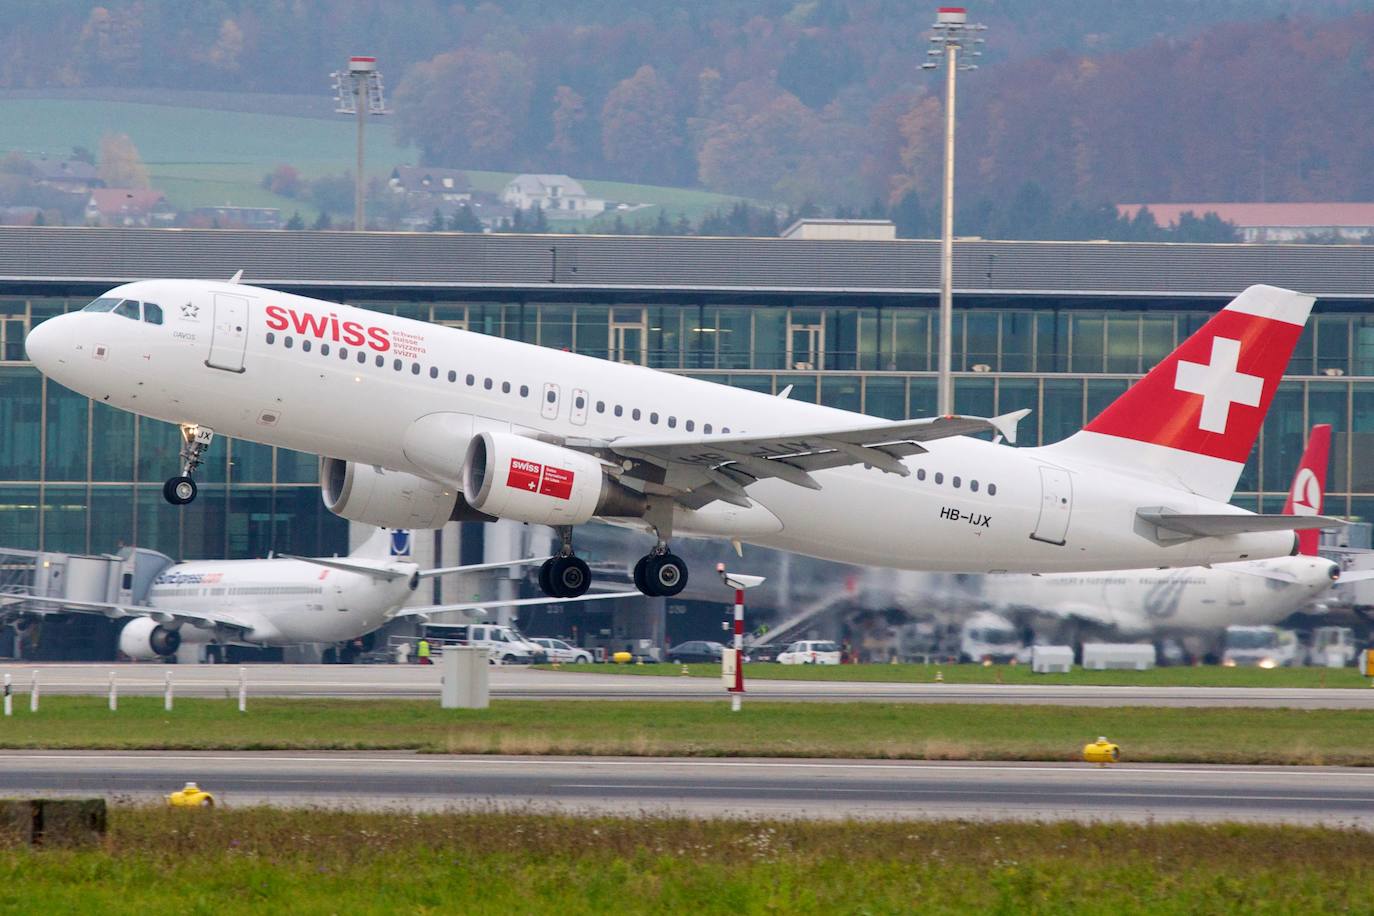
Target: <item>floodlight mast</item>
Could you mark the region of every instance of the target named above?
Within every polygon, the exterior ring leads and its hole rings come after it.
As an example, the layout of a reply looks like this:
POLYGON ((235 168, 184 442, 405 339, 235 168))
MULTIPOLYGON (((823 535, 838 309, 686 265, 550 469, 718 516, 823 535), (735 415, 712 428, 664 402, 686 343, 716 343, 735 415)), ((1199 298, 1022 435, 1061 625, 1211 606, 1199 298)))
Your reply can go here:
POLYGON ((356 114, 357 122, 354 229, 360 231, 365 227, 364 137, 366 116, 370 114, 381 115, 389 113, 385 107, 381 75, 377 68, 376 58, 369 56, 355 56, 350 58, 347 71, 332 72, 337 113, 356 114))
POLYGON ((928 60, 921 65, 925 71, 939 68, 938 58, 943 58, 946 67, 945 136, 943 186, 942 190, 941 269, 937 411, 940 416, 953 414, 952 366, 953 206, 956 71, 977 69, 976 62, 959 63, 959 52, 964 50, 970 62, 981 56, 980 46, 985 40, 976 34, 987 30, 985 25, 968 23, 966 11, 963 7, 940 7, 937 11, 937 20, 932 27, 936 32, 929 39, 933 47, 927 51, 928 60))

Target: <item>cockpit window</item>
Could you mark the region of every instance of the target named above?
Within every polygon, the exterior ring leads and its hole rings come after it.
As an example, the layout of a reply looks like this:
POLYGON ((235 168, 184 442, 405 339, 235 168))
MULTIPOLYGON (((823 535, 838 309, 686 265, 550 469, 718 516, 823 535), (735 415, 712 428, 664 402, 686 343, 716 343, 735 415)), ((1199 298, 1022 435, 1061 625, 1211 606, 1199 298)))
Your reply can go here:
POLYGON ((132 300, 124 300, 114 308, 113 313, 136 321, 140 320, 140 315, 139 302, 132 300))
POLYGON ((110 312, 119 304, 121 300, 114 298, 98 298, 90 303, 81 310, 85 312, 110 312))
POLYGON ((163 323, 163 312, 160 306, 152 303, 144 303, 143 304, 143 321, 151 324, 160 325, 163 323))

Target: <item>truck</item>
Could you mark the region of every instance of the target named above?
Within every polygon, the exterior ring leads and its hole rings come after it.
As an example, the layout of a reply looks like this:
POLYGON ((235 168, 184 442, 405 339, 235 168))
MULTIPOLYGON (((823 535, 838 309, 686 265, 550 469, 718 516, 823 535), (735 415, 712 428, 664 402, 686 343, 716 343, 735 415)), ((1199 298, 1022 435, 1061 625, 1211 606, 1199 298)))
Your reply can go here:
POLYGON ((1024 652, 1024 646, 1013 623, 1000 615, 984 611, 973 614, 961 624, 959 648, 961 661, 972 662, 990 661, 1003 663, 1020 659, 1024 652))
POLYGON ((1335 626, 1318 627, 1313 631, 1311 645, 1311 663, 1318 666, 1335 667, 1347 667, 1355 660, 1357 652, 1354 632, 1351 628, 1335 626))
POLYGON ((1252 666, 1267 668, 1300 666, 1305 662, 1305 653, 1295 631, 1272 626, 1235 626, 1227 627, 1225 634, 1222 665, 1227 667, 1252 666))

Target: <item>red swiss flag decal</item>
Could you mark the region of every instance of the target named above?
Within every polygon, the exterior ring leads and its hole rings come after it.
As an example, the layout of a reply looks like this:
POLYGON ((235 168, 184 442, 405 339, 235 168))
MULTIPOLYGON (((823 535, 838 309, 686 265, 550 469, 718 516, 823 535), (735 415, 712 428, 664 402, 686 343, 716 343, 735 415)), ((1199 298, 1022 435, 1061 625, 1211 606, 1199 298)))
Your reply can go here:
POLYGON ((550 466, 545 466, 542 482, 539 493, 565 500, 570 498, 575 472, 550 466))
POLYGON ((517 489, 532 492, 538 491, 542 470, 541 464, 518 458, 511 458, 507 486, 517 489))

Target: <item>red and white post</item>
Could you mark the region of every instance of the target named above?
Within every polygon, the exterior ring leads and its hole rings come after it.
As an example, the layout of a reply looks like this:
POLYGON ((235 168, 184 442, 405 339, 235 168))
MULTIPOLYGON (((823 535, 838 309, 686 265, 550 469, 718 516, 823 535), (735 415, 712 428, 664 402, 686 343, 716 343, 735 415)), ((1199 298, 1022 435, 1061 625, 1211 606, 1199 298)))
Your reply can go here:
POLYGON ((727 573, 724 564, 717 564, 717 570, 725 584, 735 591, 733 631, 733 644, 723 657, 722 677, 726 690, 731 694, 731 711, 740 711, 742 704, 742 695, 745 691, 743 675, 744 623, 744 594, 746 589, 764 583, 764 577, 727 573))

